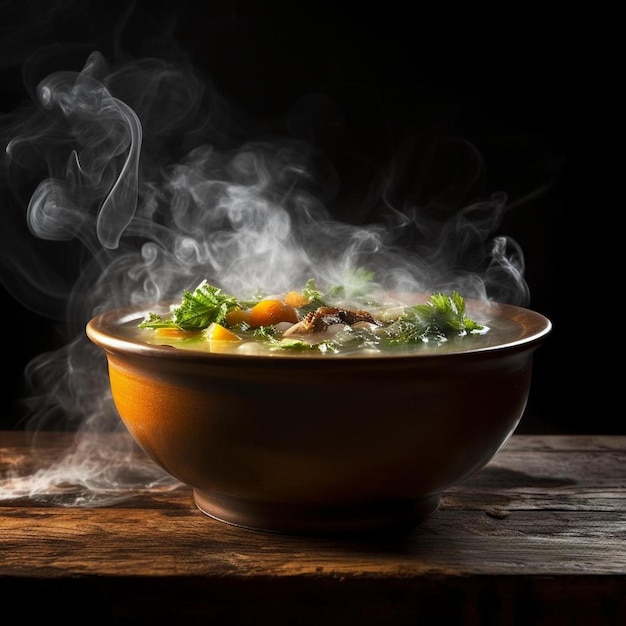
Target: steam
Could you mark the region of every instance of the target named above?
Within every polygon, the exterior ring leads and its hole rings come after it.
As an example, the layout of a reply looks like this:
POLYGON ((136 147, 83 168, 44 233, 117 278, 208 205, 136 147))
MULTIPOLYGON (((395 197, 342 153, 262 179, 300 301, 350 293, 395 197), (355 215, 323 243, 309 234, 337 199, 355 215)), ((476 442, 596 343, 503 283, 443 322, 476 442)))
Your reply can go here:
MULTIPOLYGON (((89 55, 81 71, 55 71, 37 85, 33 107, 14 121, 6 146, 7 176, 17 198, 31 185, 25 216, 26 233, 18 229, 7 237, 0 277, 5 287, 25 306, 63 322, 68 341, 61 349, 37 356, 24 372, 33 392, 24 402, 29 409, 27 429, 58 429, 75 431, 75 444, 59 462, 34 476, 10 476, 0 481, 0 499, 38 496, 58 490, 61 504, 95 506, 123 498, 137 489, 173 488, 178 484, 141 456, 121 425, 110 396, 104 355, 84 337, 87 320, 106 309, 179 298, 183 289, 192 289, 204 279, 242 297, 260 291, 275 293, 302 286, 309 277, 327 285, 348 284, 353 268, 369 269, 384 289, 423 292, 457 289, 465 296, 523 304, 528 302, 523 253, 515 240, 497 233, 509 203, 502 191, 481 198, 477 193, 484 166, 476 149, 464 139, 423 137, 423 145, 405 146, 369 186, 359 205, 332 210, 342 178, 322 146, 293 135, 276 138, 231 106, 190 68, 150 58, 113 68, 97 50, 89 55), (457 169, 437 185, 433 167, 442 156, 453 154, 457 169), (117 431, 117 447, 102 451, 96 434, 117 431), (353 217, 339 220, 337 212, 353 217)), ((302 129, 307 102, 298 102, 293 111, 291 129, 302 129)))
MULTIPOLYGON (((42 182, 35 191, 28 208, 27 220, 30 231, 42 239, 65 240, 80 237, 95 252, 95 243, 81 237, 83 221, 81 203, 86 199, 90 204, 103 198, 98 209, 95 228, 98 243, 105 249, 114 249, 118 247, 122 234, 132 221, 137 202, 139 157, 141 140, 141 124, 133 110, 124 103, 111 95, 104 85, 92 77, 101 63, 100 55, 92 55, 80 74, 57 73, 43 82, 38 89, 39 102, 46 109, 59 111, 67 120, 73 140, 80 148, 71 150, 63 179, 50 178, 42 182), (116 162, 122 160, 118 171, 116 162)), ((13 145, 9 143, 8 153, 13 152, 13 145)))

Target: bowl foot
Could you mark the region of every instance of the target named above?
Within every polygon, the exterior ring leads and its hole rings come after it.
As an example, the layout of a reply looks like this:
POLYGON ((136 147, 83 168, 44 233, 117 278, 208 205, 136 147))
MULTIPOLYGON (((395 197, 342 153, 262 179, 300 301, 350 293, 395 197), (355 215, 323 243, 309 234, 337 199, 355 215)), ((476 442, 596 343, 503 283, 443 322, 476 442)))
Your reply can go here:
POLYGON ((421 500, 408 500, 315 506, 291 504, 273 504, 227 497, 194 490, 194 501, 199 510, 213 519, 236 526, 252 530, 288 534, 320 535, 355 533, 369 533, 390 530, 409 529, 424 521, 438 509, 441 501, 441 494, 435 494, 421 500))

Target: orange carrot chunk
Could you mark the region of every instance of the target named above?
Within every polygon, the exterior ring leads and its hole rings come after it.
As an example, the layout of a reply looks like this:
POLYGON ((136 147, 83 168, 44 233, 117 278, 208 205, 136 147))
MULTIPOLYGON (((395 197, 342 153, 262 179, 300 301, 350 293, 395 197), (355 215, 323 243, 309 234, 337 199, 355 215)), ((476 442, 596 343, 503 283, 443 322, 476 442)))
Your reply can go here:
POLYGON ((156 336, 165 337, 182 338, 186 337, 190 337, 197 333, 197 331, 193 331, 185 330, 173 327, 159 327, 154 330, 156 336))
POLYGON ((290 291, 285 295, 284 302, 287 304, 297 308, 303 306, 308 303, 308 299, 300 292, 296 291, 290 291))
POLYGON ((288 322, 295 323, 299 321, 296 308, 280 300, 270 299, 262 300, 253 306, 250 317, 250 326, 254 328, 262 326, 268 326, 283 322, 288 322))
POLYGON ((242 309, 238 308, 230 311, 226 314, 225 319, 226 323, 230 326, 235 326, 239 324, 250 324, 250 310, 242 309))
POLYGON ((240 337, 223 326, 218 323, 213 323, 205 330, 205 335, 206 339, 213 341, 241 341, 240 337))

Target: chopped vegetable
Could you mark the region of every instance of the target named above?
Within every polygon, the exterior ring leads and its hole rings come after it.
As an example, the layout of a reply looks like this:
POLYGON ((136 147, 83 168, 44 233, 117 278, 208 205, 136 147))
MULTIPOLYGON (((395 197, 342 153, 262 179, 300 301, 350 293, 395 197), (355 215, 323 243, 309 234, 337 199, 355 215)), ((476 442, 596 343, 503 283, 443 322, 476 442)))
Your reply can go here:
POLYGON ((185 338, 189 338, 193 331, 187 331, 179 328, 173 327, 158 327, 154 329, 156 335, 162 337, 185 338))
POLYGON ((205 338, 211 341, 241 341, 241 338, 237 335, 217 322, 213 322, 204 332, 205 338))
POLYGON ((171 314, 169 318, 164 318, 151 312, 139 326, 146 328, 173 327, 185 330, 201 330, 207 327, 213 322, 223 322, 228 312, 240 306, 235 297, 224 294, 220 288, 209 285, 206 280, 201 282, 193 292, 184 291, 181 304, 171 308, 171 314))
POLYGON ((308 298, 302 292, 294 291, 289 291, 284 298, 285 303, 296 308, 299 308, 305 305, 309 302, 308 298))
POLYGON ((260 301, 252 307, 250 317, 250 325, 253 329, 262 326, 269 326, 277 324, 281 322, 290 322, 296 324, 299 320, 297 311, 294 306, 288 304, 281 300, 269 299, 260 301))
POLYGON ((228 326, 236 326, 240 325, 245 326, 250 326, 251 311, 248 309, 236 308, 229 311, 225 316, 225 321, 228 326))
POLYGON ((404 312, 389 329, 390 342, 404 344, 413 342, 434 340, 443 341, 450 335, 457 335, 461 336, 469 333, 482 331, 484 327, 468 317, 465 313, 465 300, 454 290, 450 296, 442 293, 434 293, 427 303, 406 307, 404 312))

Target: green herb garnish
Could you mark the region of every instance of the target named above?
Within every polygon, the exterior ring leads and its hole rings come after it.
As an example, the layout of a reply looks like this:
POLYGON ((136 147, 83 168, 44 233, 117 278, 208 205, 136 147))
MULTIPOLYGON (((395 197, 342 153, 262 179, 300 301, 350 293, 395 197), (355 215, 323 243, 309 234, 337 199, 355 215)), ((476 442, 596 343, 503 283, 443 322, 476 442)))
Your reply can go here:
POLYGON ((195 331, 204 329, 214 322, 223 323, 227 313, 232 310, 239 307, 239 302, 236 297, 226 294, 221 289, 208 284, 206 280, 200 283, 192 293, 186 289, 183 293, 183 298, 180 304, 171 308, 169 317, 163 317, 154 313, 148 313, 139 326, 143 328, 177 328, 183 330, 195 331))
POLYGON ((443 293, 433 293, 427 303, 406 307, 404 312, 389 329, 390 343, 394 344, 413 343, 420 341, 444 341, 450 336, 455 335, 460 336, 483 331, 485 327, 466 315, 464 298, 454 290, 450 296, 443 293))

